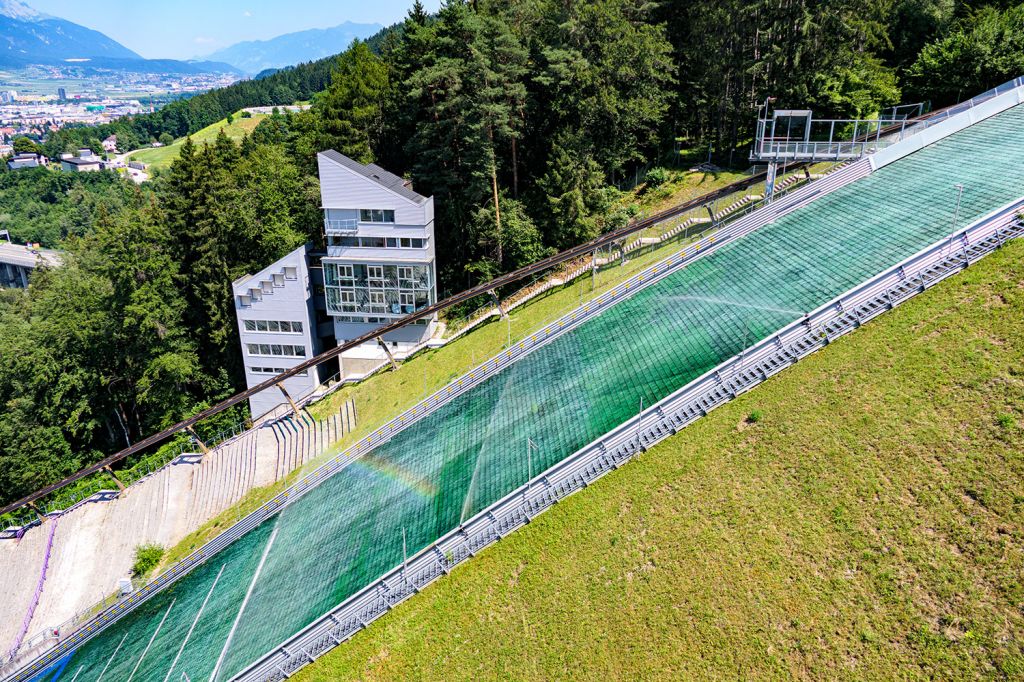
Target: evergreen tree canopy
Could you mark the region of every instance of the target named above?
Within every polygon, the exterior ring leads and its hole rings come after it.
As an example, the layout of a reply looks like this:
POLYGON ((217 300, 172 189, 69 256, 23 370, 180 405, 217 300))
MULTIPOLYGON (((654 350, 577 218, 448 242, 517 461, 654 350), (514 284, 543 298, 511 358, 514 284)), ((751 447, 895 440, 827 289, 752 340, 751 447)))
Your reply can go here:
MULTIPOLYGON (((435 234, 440 291, 457 291, 575 245, 622 224, 629 212, 614 184, 653 167, 680 166, 679 146, 710 148, 713 161, 742 170, 758 112, 768 96, 781 108, 811 108, 817 117, 870 117, 907 95, 943 106, 1024 74, 1024 5, 1010 0, 669 0, 447 0, 435 16, 415 0, 405 20, 337 56, 276 71, 101 126, 71 126, 49 134, 40 147, 51 157, 86 146, 100 153, 102 139, 115 133, 122 151, 183 138, 246 107, 287 105, 311 99, 312 109, 297 114, 276 110, 237 145, 223 133, 203 147, 185 138, 177 162, 141 188, 109 171, 84 174, 0 167, 0 225, 16 239, 65 249, 65 266, 35 271, 25 291, 0 291, 0 405, 0 502, 19 497, 244 387, 231 282, 243 274, 257 272, 306 241, 324 247, 315 154, 331 147, 361 162, 375 161, 436 199, 435 234)), ((19 136, 13 151, 33 152, 41 145, 19 136)), ((651 170, 649 187, 669 174, 651 170)))

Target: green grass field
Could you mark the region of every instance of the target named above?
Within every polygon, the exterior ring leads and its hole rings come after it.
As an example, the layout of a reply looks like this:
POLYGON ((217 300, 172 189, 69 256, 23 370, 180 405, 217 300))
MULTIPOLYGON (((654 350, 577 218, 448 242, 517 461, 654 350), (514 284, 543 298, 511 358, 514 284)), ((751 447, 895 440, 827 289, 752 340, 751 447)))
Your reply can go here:
POLYGON ((1024 335, 1024 242, 1016 242, 706 417, 484 552, 294 677, 299 680, 475 679, 931 679, 1024 678, 1024 335))
MULTIPOLYGON (((230 126, 225 118, 197 132, 191 136, 194 144, 213 143, 222 127, 231 139, 238 141, 251 132, 267 116, 258 114, 254 115, 250 118, 242 118, 236 113, 230 126)), ((154 168, 160 169, 169 167, 178 156, 185 137, 165 147, 146 149, 132 153, 129 159, 142 162, 154 168)))

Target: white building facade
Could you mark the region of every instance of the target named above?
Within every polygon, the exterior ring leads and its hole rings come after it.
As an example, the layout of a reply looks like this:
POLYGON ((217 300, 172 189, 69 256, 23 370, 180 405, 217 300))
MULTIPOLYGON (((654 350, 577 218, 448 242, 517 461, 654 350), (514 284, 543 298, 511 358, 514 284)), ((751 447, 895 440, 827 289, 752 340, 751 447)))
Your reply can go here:
MULTIPOLYGON (((417 194, 407 181, 373 164, 361 164, 335 151, 326 151, 318 155, 319 172, 327 254, 322 261, 327 314, 334 318, 335 339, 340 344, 359 337, 384 324, 390 323, 437 301, 434 231, 434 199, 417 194)), ((436 325, 435 317, 387 334, 383 340, 392 349, 403 355, 417 348, 430 338, 436 325)))
MULTIPOLYGON (((315 313, 308 259, 309 246, 302 246, 254 275, 246 275, 233 282, 236 315, 247 386, 251 388, 309 359, 321 351, 315 323, 315 313)), ((285 380, 284 387, 295 401, 310 394, 321 383, 315 369, 285 380)), ((268 389, 250 398, 251 415, 258 418, 287 401, 278 389, 268 389)))

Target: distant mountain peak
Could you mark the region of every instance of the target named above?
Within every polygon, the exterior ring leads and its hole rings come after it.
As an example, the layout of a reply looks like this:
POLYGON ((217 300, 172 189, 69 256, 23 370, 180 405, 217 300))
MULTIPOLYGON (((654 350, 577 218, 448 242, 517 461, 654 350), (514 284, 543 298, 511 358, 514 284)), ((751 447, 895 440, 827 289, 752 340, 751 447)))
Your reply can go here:
POLYGON ((141 56, 102 33, 63 19, 41 13, 19 0, 0 0, 0 67, 17 69, 33 64, 58 65, 76 65, 86 69, 100 68, 145 73, 189 74, 218 72, 241 74, 239 70, 227 64, 203 63, 194 64, 173 60, 145 60, 141 56))
POLYGON ((383 27, 378 24, 358 24, 347 21, 337 26, 321 29, 311 29, 282 35, 266 40, 245 41, 217 51, 205 58, 228 63, 250 74, 256 74, 268 69, 277 69, 330 56, 344 51, 354 39, 365 39, 377 33, 383 27))
POLYGON ((50 17, 34 9, 20 0, 0 0, 0 16, 2 16, 21 21, 31 22, 46 19, 50 17))

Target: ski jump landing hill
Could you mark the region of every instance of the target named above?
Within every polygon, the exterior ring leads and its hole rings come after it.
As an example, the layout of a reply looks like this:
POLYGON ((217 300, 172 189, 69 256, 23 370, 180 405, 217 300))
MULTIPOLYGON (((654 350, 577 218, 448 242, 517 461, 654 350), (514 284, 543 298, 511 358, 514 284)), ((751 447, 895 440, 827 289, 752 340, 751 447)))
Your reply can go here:
POLYGON ((342 641, 451 568, 654 443, 845 333, 958 271, 1024 231, 1019 217, 1024 205, 1024 83, 1020 78, 953 110, 911 136, 732 223, 597 298, 478 367, 326 463, 142 589, 10 676, 10 680, 71 680, 281 680, 342 641))

